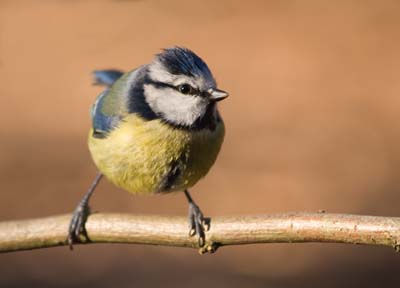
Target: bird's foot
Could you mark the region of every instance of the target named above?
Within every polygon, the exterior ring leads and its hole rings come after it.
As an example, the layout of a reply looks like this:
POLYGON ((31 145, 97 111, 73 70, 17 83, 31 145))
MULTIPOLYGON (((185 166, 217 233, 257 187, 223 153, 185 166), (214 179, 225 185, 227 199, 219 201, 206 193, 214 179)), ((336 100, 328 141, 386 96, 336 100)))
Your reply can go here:
POLYGON ((210 253, 211 254, 216 252, 216 251, 220 246, 220 244, 212 241, 211 241, 205 245, 204 246, 200 248, 198 252, 202 255, 206 253, 210 253))
POLYGON ((87 219, 90 214, 90 209, 87 202, 81 202, 76 208, 74 212, 69 226, 67 242, 71 250, 73 249, 73 244, 80 243, 82 242, 81 235, 86 240, 84 241, 89 241, 89 240, 85 226, 87 219))
POLYGON ((194 202, 190 202, 189 205, 189 228, 190 226, 189 235, 191 237, 196 236, 197 234, 199 247, 203 247, 205 244, 205 231, 209 231, 209 219, 205 218, 204 217, 200 209, 194 202))

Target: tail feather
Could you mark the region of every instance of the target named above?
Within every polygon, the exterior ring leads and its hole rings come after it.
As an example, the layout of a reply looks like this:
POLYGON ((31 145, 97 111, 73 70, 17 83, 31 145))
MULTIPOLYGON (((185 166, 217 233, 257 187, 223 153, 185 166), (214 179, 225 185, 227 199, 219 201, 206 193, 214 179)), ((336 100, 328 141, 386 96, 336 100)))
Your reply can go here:
POLYGON ((111 69, 106 69, 108 70, 97 70, 93 71, 93 76, 94 80, 93 84, 96 85, 100 85, 108 87, 112 86, 114 82, 118 80, 124 73, 123 71, 111 69))

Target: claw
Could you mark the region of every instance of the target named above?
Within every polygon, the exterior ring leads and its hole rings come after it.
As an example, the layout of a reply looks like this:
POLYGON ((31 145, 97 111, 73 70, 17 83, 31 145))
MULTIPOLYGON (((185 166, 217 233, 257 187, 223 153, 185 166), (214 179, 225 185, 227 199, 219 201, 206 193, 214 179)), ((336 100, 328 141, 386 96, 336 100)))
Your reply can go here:
POLYGON ((203 226, 205 231, 209 231, 210 229, 209 219, 204 219, 202 222, 202 226, 203 226))
POLYGON ((205 245, 205 237, 203 237, 199 236, 198 241, 199 247, 204 247, 205 245))
POLYGON ((89 241, 89 236, 88 238, 87 232, 85 228, 85 223, 90 213, 90 211, 89 206, 85 203, 80 203, 73 213, 73 216, 71 220, 69 228, 67 241, 71 251, 72 249, 73 251, 73 244, 79 243, 83 241, 81 241, 81 236, 83 236, 86 241, 89 241))
POLYGON ((85 241, 90 241, 86 231, 85 224, 87 219, 90 214, 89 200, 95 189, 102 177, 102 173, 97 173, 96 177, 93 182, 89 189, 84 196, 74 211, 73 215, 70 222, 68 233, 67 242, 71 250, 73 250, 73 244, 82 242, 81 237, 82 235, 85 239, 85 241))
POLYGON ((205 222, 204 217, 201 211, 197 205, 192 202, 190 203, 189 204, 189 225, 190 229, 189 232, 189 236, 192 237, 196 235, 198 236, 198 241, 199 247, 203 247, 205 244, 205 231, 207 230, 204 225, 205 222))

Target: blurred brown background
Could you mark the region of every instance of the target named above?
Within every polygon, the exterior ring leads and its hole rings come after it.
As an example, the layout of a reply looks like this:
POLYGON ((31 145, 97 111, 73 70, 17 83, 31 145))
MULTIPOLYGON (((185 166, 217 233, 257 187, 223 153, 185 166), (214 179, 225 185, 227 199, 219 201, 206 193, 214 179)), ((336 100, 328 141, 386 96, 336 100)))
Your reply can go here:
MULTIPOLYGON (((326 210, 330 212, 400 216, 400 96, 400 1, 74 1, 4 1, 0 3, 0 220, 39 217, 71 212, 93 179, 95 172, 86 144, 87 132, 90 125, 89 108, 101 89, 91 86, 91 70, 105 68, 131 69, 150 60, 161 48, 176 45, 188 46, 204 58, 216 76, 220 87, 230 92, 231 97, 220 105, 227 127, 227 134, 223 150, 212 172, 191 191, 207 216, 326 210)), ((271 244, 223 248, 213 255, 198 256, 195 250, 161 247, 126 245, 96 245, 80 246, 72 253, 65 247, 0 255, 0 287, 174 287, 327 287, 353 287, 398 286, 400 255, 387 248, 324 244, 271 244)), ((103 181, 92 200, 93 210, 171 215, 187 215, 187 206, 183 194, 136 198, 103 181)))

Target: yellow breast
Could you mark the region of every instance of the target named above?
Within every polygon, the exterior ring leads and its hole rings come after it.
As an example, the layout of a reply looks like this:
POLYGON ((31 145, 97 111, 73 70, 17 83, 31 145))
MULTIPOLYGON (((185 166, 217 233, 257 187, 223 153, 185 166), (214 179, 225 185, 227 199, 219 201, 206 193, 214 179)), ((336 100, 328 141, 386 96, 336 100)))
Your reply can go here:
POLYGON ((205 176, 215 161, 224 138, 224 126, 222 120, 213 131, 206 129, 195 131, 190 131, 173 128, 159 120, 146 121, 135 115, 131 114, 124 119, 117 128, 110 132, 106 138, 102 139, 92 137, 93 131, 90 131, 88 144, 93 160, 100 171, 114 184, 132 193, 147 193, 166 192, 182 190, 191 187, 201 178, 205 176))

